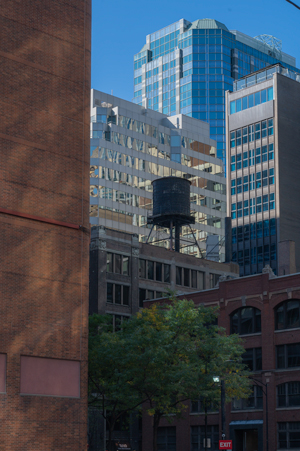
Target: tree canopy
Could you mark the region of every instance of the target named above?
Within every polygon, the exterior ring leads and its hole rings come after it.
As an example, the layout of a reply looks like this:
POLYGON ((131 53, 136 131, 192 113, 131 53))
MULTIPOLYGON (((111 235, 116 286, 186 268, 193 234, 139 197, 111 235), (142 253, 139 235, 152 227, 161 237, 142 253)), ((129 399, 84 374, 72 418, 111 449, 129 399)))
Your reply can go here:
POLYGON ((120 331, 112 333, 105 317, 94 315, 90 320, 89 361, 89 383, 90 402, 102 410, 102 415, 107 418, 110 434, 110 441, 115 422, 122 413, 140 409, 143 404, 149 415, 153 417, 153 451, 156 450, 157 429, 162 416, 172 414, 179 416, 186 406, 185 402, 189 399, 195 400, 202 396, 211 401, 220 400, 220 384, 216 383, 214 377, 218 376, 226 381, 227 399, 245 397, 249 394, 249 381, 241 359, 244 349, 238 336, 234 335, 226 336, 225 331, 215 325, 217 314, 216 310, 202 305, 195 307, 193 301, 181 300, 173 300, 168 304, 163 305, 155 304, 149 309, 144 309, 124 323, 120 331))

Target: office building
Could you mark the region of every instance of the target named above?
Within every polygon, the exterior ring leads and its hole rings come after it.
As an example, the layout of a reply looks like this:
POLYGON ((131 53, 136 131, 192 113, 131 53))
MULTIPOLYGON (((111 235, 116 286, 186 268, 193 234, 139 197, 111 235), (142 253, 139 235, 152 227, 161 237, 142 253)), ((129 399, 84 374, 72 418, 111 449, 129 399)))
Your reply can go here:
MULTIPOLYGON (((189 299, 192 293, 200 290, 214 288, 220 277, 234 278, 238 277, 239 269, 235 263, 223 263, 197 258, 193 256, 168 250, 164 248, 139 242, 137 235, 111 229, 101 226, 92 227, 91 235, 90 258, 90 313, 110 314, 115 331, 121 327, 122 322, 137 312, 143 307, 145 299, 161 298, 165 296, 166 290, 170 288, 173 292, 182 293, 189 299)), ((101 415, 97 410, 89 410, 89 421, 89 444, 91 449, 105 449, 105 424, 101 415)), ((121 430, 121 422, 113 434, 113 439, 117 441, 122 440, 130 443, 129 448, 137 450, 141 449, 141 430, 134 414, 128 430, 121 430)))
POLYGON ((89 253, 89 120, 91 4, 89 0, 64 1, 10 0, 1 3, 0 13, 1 87, 0 109, 1 187, 0 211, 1 243, 0 299, 1 321, 0 354, 0 420, 1 449, 7 451, 41 450, 46 451, 68 450, 81 451, 87 448, 88 275, 89 253))
POLYGON ((182 19, 168 26, 147 36, 145 45, 134 57, 134 102, 148 107, 168 115, 175 115, 180 113, 209 122, 211 137, 217 141, 217 157, 225 160, 225 90, 232 90, 234 80, 272 64, 279 62, 284 66, 295 70, 296 60, 282 51, 281 41, 271 36, 264 35, 253 38, 238 31, 229 31, 225 25, 215 20, 209 19, 198 20, 192 22, 182 19))
MULTIPOLYGON (((170 117, 152 110, 98 91, 92 90, 91 97, 91 174, 90 183, 90 221, 92 225, 100 225, 138 235, 140 240, 144 242, 148 239, 150 230, 147 220, 152 213, 152 181, 160 177, 175 176, 191 181, 191 211, 196 219, 192 229, 199 246, 195 246, 195 241, 189 225, 182 227, 182 236, 185 240, 182 245, 181 252, 209 258, 213 255, 206 253, 208 235, 217 236, 217 260, 224 261, 224 224, 226 212, 225 178, 222 161, 216 158, 216 142, 209 138, 209 124, 180 114, 170 117)), ((150 238, 150 242, 160 238, 160 245, 168 246, 169 232, 157 228, 150 238)))
MULTIPOLYGON (((233 451, 245 450, 250 451, 299 449, 300 437, 300 324, 300 290, 300 274, 276 277, 271 270, 266 268, 262 274, 231 280, 220 280, 218 288, 190 294, 196 306, 200 304, 219 306, 218 325, 226 329, 227 334, 238 333, 244 341, 245 352, 243 356, 244 363, 249 367, 253 384, 253 393, 248 399, 234 400, 226 405, 226 439, 232 440, 233 451)), ((205 427, 205 416, 201 399, 187 403, 182 419, 171 421, 166 418, 162 419, 159 427, 158 438, 161 448, 177 450, 196 451, 204 449, 205 427)), ((219 440, 221 440, 221 413, 215 408, 209 408, 207 416, 207 437, 211 443, 209 450, 214 451, 219 450, 219 440)), ((152 436, 151 417, 143 416, 143 451, 151 451, 152 436)), ((152 304, 148 301, 145 306, 152 304)))
POLYGON ((228 216, 231 216, 232 230, 232 260, 239 263, 241 275, 260 273, 263 267, 268 264, 279 275, 288 273, 285 267, 292 255, 296 253, 296 265, 291 272, 300 271, 300 233, 299 229, 300 213, 298 195, 300 188, 298 148, 300 140, 300 112, 299 108, 300 94, 300 75, 277 64, 234 82, 233 92, 226 92, 227 120, 227 190, 228 194, 227 203, 228 216))

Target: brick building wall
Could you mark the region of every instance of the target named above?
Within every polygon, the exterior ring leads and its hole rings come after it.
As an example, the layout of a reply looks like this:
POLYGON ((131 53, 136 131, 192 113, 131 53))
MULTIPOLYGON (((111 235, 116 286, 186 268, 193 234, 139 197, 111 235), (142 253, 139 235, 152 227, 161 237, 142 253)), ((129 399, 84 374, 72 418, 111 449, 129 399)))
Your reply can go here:
POLYGON ((89 231, 89 126, 91 0, 12 0, 2 4, 0 14, 0 184, 1 188, 0 207, 0 243, 1 255, 0 278, 1 295, 0 364, 0 431, 1 437, 0 450, 86 450, 87 418, 87 342, 89 231), (71 380, 69 390, 67 380, 71 380))
MULTIPOLYGON (((283 449, 279 446, 278 437, 278 424, 292 424, 299 428, 294 430, 295 437, 300 441, 300 404, 296 400, 293 406, 277 406, 277 389, 280 384, 300 381, 300 366, 298 357, 294 357, 298 363, 293 362, 291 367, 279 368, 276 360, 276 345, 300 344, 300 333, 299 314, 293 327, 282 327, 276 330, 275 319, 275 310, 280 304, 295 300, 300 310, 300 273, 275 278, 273 274, 264 273, 259 275, 224 281, 220 281, 219 288, 190 294, 189 298, 193 299, 196 304, 219 305, 219 312, 218 325, 226 329, 226 334, 230 334, 230 319, 232 313, 243 307, 255 307, 261 311, 261 332, 242 335, 244 342, 245 349, 256 348, 262 348, 262 368, 253 372, 252 376, 265 393, 268 383, 268 409, 266 404, 266 394, 262 393, 263 402, 262 407, 234 410, 229 402, 226 406, 226 438, 233 440, 233 451, 239 451, 241 444, 238 444, 238 434, 235 430, 243 430, 258 429, 258 447, 248 449, 261 451, 266 448, 267 433, 266 424, 266 414, 268 410, 268 430, 269 450, 283 449)), ((192 450, 191 443, 191 426, 204 426, 204 415, 200 413, 196 414, 191 412, 191 404, 187 402, 187 408, 183 415, 183 419, 170 425, 166 420, 162 420, 160 426, 165 427, 176 426, 176 450, 192 450)), ((151 420, 148 416, 143 421, 143 451, 151 451, 151 420)), ((220 412, 213 412, 208 414, 208 426, 216 426, 217 432, 221 430, 221 421, 220 412)), ((147 302, 145 306, 149 306, 151 302, 147 302)), ((289 443, 285 448, 290 449, 289 443)))

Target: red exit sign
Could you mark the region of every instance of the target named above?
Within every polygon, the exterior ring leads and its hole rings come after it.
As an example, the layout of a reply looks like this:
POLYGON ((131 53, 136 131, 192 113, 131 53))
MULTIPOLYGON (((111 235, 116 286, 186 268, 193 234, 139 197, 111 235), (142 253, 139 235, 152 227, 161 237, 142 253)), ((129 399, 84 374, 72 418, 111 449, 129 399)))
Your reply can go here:
POLYGON ((219 450, 232 450, 232 440, 220 440, 219 443, 219 450))

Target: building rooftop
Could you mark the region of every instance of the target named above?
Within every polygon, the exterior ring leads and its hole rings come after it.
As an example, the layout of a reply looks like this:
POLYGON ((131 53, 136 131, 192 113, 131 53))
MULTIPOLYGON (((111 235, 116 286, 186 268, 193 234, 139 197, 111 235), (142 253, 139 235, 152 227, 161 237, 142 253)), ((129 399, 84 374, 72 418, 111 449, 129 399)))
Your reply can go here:
POLYGON ((267 68, 261 69, 246 76, 238 80, 233 83, 233 92, 238 91, 247 87, 249 87, 267 80, 272 78, 275 73, 278 73, 282 75, 292 79, 300 83, 300 74, 282 66, 280 63, 268 66, 267 68))

